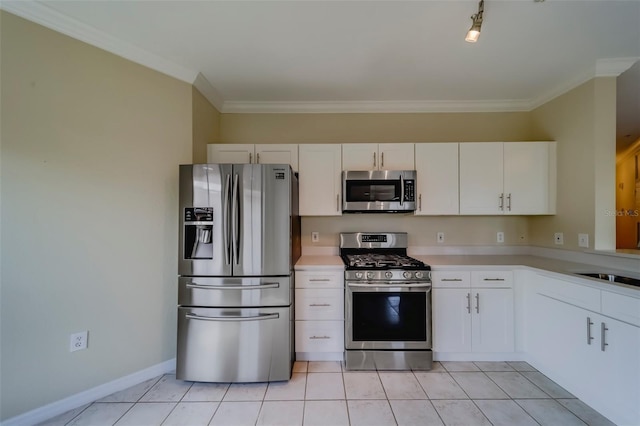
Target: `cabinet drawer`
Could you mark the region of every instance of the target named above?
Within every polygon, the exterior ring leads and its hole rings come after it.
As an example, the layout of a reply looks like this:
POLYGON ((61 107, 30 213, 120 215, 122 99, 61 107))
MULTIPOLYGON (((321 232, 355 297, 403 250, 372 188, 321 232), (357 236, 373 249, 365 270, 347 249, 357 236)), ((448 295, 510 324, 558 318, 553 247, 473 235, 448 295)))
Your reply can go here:
POLYGON ((471 273, 468 271, 432 271, 432 286, 435 288, 469 288, 470 284, 471 273))
POLYGON ((473 271, 471 274, 471 286, 477 288, 511 288, 513 284, 513 271, 506 271, 500 270, 498 271, 473 271))
POLYGON ((344 317, 344 291, 341 289, 295 289, 295 320, 342 320, 344 317))
POLYGON ((640 326, 640 299, 606 291, 602 291, 602 313, 619 320, 640 326))
POLYGON ((295 271, 295 288, 344 288, 344 273, 341 269, 340 271, 295 271))
POLYGON ((538 293, 545 295, 558 300, 596 312, 600 312, 601 304, 601 291, 590 287, 544 276, 539 276, 538 293))
POLYGON ((295 321, 295 348, 296 352, 340 352, 344 351, 344 321, 295 321))

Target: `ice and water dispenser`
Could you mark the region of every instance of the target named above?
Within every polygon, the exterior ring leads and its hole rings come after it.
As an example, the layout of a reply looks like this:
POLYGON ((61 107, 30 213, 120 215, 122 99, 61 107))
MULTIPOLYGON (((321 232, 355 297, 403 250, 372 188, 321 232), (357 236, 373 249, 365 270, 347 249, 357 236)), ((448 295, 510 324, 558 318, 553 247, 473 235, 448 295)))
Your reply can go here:
POLYGON ((187 259, 213 259, 213 244, 212 240, 213 224, 213 207, 190 207, 184 209, 184 257, 187 259))

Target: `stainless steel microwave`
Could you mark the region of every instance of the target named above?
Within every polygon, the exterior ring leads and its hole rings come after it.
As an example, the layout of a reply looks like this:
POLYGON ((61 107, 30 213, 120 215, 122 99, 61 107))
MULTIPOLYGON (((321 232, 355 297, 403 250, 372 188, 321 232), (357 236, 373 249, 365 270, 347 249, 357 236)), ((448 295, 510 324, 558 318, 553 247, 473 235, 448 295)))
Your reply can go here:
POLYGON ((415 191, 416 170, 410 171, 343 171, 343 205, 342 212, 347 213, 383 213, 412 212, 416 210, 415 191))

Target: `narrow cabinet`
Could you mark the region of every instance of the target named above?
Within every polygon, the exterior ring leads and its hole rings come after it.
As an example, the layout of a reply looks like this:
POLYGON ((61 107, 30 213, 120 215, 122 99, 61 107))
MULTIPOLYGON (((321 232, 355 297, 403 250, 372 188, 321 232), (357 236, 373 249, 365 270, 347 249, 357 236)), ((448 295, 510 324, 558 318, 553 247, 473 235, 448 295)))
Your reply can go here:
POLYGON ((232 163, 255 164, 290 164, 294 171, 298 171, 298 144, 209 144, 207 152, 207 161, 210 163, 232 163))
POLYGON ((434 271, 432 275, 433 279, 433 321, 434 349, 440 360, 452 355, 464 353, 509 353, 514 352, 513 271, 434 271))
POLYGON ((312 361, 343 360, 344 348, 344 271, 340 270, 295 270, 295 343, 296 359, 312 361))
POLYGON ((341 200, 341 175, 342 171, 341 156, 341 144, 304 144, 299 146, 299 166, 302 171, 299 176, 299 212, 301 216, 338 216, 342 215, 341 200))
POLYGON ((414 215, 459 215, 459 194, 458 159, 458 143, 417 143, 415 147, 415 166, 417 174, 416 190, 417 194, 417 208, 414 215))
POLYGON ((415 170, 414 155, 414 144, 410 143, 387 144, 342 144, 342 164, 343 170, 352 171, 383 170, 415 170))

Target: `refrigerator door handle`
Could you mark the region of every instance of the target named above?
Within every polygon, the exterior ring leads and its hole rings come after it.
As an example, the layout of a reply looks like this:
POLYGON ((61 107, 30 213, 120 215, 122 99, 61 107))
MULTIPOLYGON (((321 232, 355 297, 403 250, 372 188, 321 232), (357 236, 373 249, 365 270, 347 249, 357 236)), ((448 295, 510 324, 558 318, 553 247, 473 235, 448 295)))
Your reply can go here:
POLYGON ((236 172, 234 175, 233 189, 232 200, 232 215, 233 241, 233 254, 234 264, 239 264, 240 252, 239 232, 240 210, 239 196, 238 195, 239 176, 236 172))
POLYGON ((259 290, 271 288, 279 288, 281 283, 275 282, 272 283, 267 283, 256 285, 206 285, 191 283, 186 283, 186 288, 204 289, 219 290, 259 290))
POLYGON ((222 229, 225 260, 226 265, 231 265, 231 241, 229 219, 231 183, 231 175, 227 173, 226 177, 224 191, 224 195, 222 213, 222 229))
POLYGON ((279 313, 274 313, 272 314, 265 314, 256 316, 244 317, 239 316, 219 317, 212 317, 202 316, 194 314, 185 314, 186 319, 194 320, 209 321, 235 322, 242 321, 259 321, 273 319, 279 319, 279 313))

